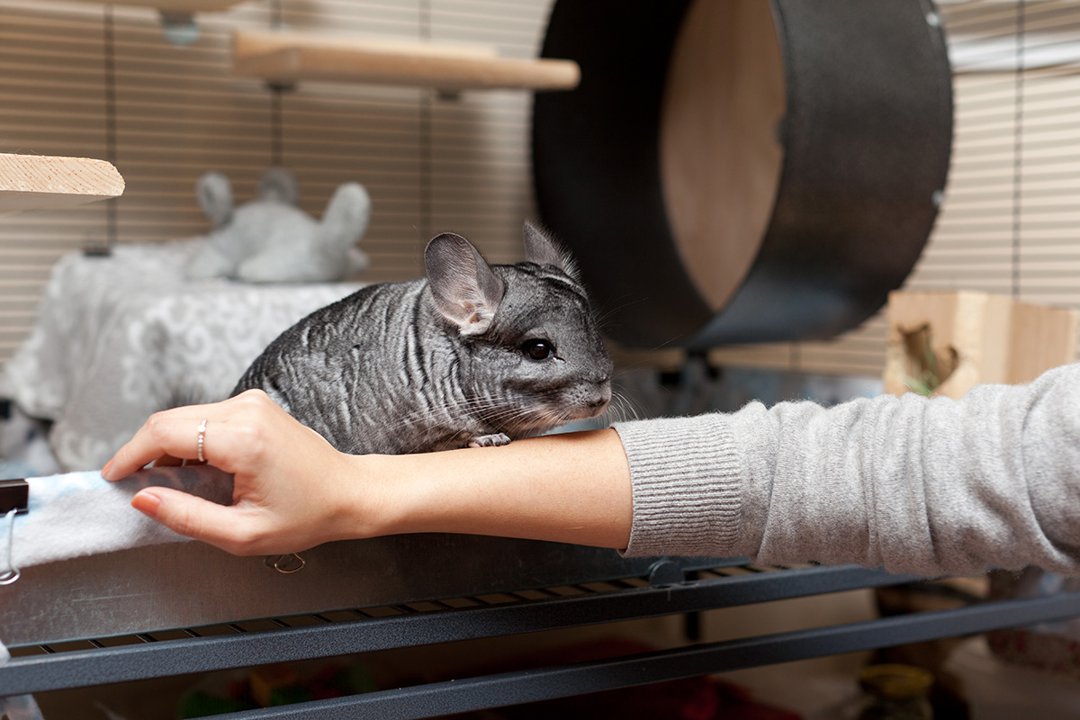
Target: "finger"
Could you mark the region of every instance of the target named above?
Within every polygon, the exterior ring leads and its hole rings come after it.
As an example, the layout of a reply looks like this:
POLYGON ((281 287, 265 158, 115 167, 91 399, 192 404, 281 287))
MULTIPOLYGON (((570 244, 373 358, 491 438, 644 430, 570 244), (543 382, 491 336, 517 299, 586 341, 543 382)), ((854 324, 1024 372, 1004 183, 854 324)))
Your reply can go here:
POLYGON ((170 455, 164 455, 153 462, 154 467, 174 467, 182 465, 186 462, 184 459, 175 457, 170 455))
POLYGON ((228 425, 226 421, 212 419, 213 406, 198 406, 154 414, 125 445, 121 447, 102 470, 102 474, 108 481, 122 478, 152 462, 169 456, 183 460, 198 460, 198 442, 200 421, 204 419, 208 421, 204 436, 203 455, 205 460, 213 457, 212 448, 216 443, 219 450, 228 436, 228 425))
POLYGON ((225 506, 170 488, 153 487, 143 489, 132 498, 131 506, 181 535, 212 544, 234 554, 247 554, 251 536, 244 531, 251 523, 238 508, 225 506))
MULTIPOLYGON (((200 421, 204 419, 219 425, 228 423, 231 416, 237 412, 255 408, 261 411, 271 410, 281 414, 285 413, 262 390, 250 390, 220 402, 182 407, 156 413, 150 417, 140 430, 106 463, 102 470, 102 475, 106 480, 115 481, 166 455, 188 460, 198 459, 197 440, 197 428, 200 421), (184 438, 193 438, 190 444, 184 438), (185 432, 177 427, 188 428, 185 432)), ((209 458, 204 447, 204 457, 209 458)), ((227 455, 217 455, 223 459, 227 455)))

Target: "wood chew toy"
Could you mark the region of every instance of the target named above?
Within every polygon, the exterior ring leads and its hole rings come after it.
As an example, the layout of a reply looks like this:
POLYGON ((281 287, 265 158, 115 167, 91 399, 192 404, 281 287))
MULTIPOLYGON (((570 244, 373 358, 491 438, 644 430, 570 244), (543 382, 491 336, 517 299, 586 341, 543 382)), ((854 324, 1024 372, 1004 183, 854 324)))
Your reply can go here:
POLYGON ((888 329, 886 364, 883 378, 886 393, 899 394, 912 390, 922 394, 958 398, 976 385, 987 383, 1024 383, 1032 381, 1046 370, 1076 361, 1078 312, 1071 309, 1050 307, 1022 302, 1010 297, 975 291, 936 292, 916 292, 894 291, 889 296, 887 313, 888 329))
POLYGON ((507 89, 564 90, 576 87, 580 78, 579 66, 571 60, 500 58, 493 48, 405 41, 390 41, 340 35, 336 36, 297 32, 248 30, 236 31, 233 36, 233 71, 236 75, 262 78, 273 81, 322 80, 398 85, 428 86, 447 91, 470 89, 507 89))
POLYGON ((125 182, 112 163, 96 159, 65 157, 0 154, 0 213, 30 210, 64 208, 120 196, 124 192, 125 182))

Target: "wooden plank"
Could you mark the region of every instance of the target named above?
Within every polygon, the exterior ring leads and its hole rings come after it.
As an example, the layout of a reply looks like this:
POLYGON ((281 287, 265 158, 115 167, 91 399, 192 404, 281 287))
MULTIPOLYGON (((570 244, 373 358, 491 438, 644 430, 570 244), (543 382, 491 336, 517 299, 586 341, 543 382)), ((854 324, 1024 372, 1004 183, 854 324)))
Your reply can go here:
POLYGON ((264 31, 241 29, 233 34, 233 74, 280 81, 325 80, 380 84, 432 87, 443 90, 515 88, 541 90, 573 89, 579 83, 580 71, 575 62, 564 60, 503 58, 489 48, 424 42, 374 40, 369 38, 280 31, 264 31))
POLYGON ((120 196, 125 188, 124 180, 113 165, 103 160, 67 157, 0 154, 0 212, 7 212, 37 209, 52 209, 68 207, 120 196))
MULTIPOLYGON (((176 13, 218 12, 227 10, 246 0, 107 0, 111 4, 155 8, 176 13)), ((98 4, 105 4, 105 0, 77 0, 83 2, 90 2, 98 4)))

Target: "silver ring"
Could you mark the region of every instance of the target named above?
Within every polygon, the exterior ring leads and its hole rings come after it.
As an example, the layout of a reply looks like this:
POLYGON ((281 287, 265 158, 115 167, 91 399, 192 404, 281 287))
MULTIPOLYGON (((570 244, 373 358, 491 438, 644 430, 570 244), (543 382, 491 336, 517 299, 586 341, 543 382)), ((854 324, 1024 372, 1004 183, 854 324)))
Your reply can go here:
POLYGON ((197 458, 199 462, 205 462, 204 450, 205 444, 205 437, 208 421, 207 419, 203 419, 199 424, 197 428, 197 458))

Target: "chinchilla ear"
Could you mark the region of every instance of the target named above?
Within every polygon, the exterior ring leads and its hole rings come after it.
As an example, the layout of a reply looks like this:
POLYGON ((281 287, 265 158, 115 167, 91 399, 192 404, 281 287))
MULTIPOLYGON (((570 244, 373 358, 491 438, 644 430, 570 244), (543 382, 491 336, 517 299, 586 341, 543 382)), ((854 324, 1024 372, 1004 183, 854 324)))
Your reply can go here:
POLYGON ((529 221, 524 222, 523 235, 526 261, 538 264, 556 267, 575 279, 578 279, 577 268, 568 254, 552 239, 541 229, 529 221))
POLYGON ((463 237, 452 233, 443 233, 432 239, 425 250, 425 262, 428 280, 437 308, 441 314, 458 327, 462 335, 476 335, 485 332, 490 326, 504 293, 504 285, 473 245, 463 237))

